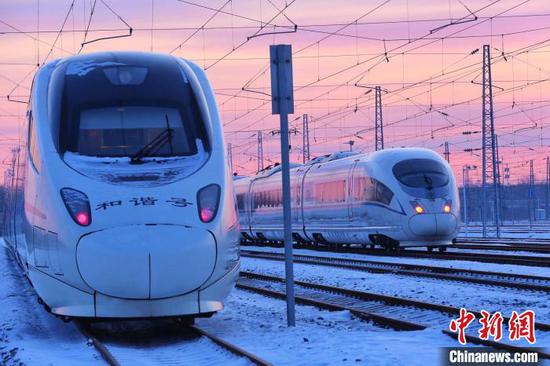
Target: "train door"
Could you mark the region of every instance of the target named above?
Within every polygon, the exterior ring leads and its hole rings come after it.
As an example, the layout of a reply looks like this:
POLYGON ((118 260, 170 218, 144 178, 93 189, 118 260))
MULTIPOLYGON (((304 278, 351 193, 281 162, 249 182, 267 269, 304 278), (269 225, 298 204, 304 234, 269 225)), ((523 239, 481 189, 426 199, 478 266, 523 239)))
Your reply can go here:
POLYGON ((370 182, 369 178, 364 174, 362 165, 358 164, 359 160, 356 160, 350 170, 350 189, 349 193, 350 199, 349 198, 350 221, 353 224, 358 224, 365 221, 367 214, 367 206, 363 204, 364 202, 363 198, 364 196, 365 184, 370 182))
POLYGON ((303 170, 300 176, 299 185, 300 197, 299 214, 300 220, 302 224, 303 235, 306 240, 313 240, 307 233, 308 225, 311 225, 311 220, 307 220, 305 212, 306 208, 306 196, 307 198, 305 182, 308 174, 311 170, 314 165, 309 165, 303 170))
POLYGON ((292 225, 298 227, 303 227, 303 222, 301 213, 302 197, 301 187, 304 171, 303 167, 296 170, 296 173, 291 175, 291 199, 292 221, 292 225))
POLYGON ((24 212, 25 236, 27 247, 27 262, 36 267, 43 267, 45 262, 43 259, 46 255, 45 251, 41 251, 42 245, 37 228, 37 217, 41 211, 37 207, 38 186, 40 175, 41 163, 41 159, 38 148, 37 134, 37 130, 32 113, 30 111, 27 135, 26 161, 28 160, 25 170, 26 174, 24 185, 24 212))
POLYGON ((355 195, 354 194, 355 186, 356 184, 354 178, 354 172, 355 168, 357 165, 357 159, 350 167, 349 169, 347 183, 348 181, 347 192, 347 201, 346 199, 348 210, 348 215, 351 221, 353 221, 354 215, 353 208, 355 195))

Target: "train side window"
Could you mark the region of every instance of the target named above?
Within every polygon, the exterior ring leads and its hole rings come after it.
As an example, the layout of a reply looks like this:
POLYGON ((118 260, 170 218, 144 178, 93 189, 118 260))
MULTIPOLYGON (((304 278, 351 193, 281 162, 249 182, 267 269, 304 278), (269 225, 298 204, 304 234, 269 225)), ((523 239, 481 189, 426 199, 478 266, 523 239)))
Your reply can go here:
POLYGON ((375 196, 375 201, 380 202, 386 205, 389 205, 393 197, 393 193, 387 186, 380 182, 376 180, 374 180, 375 182, 374 186, 375 196))
POLYGON ((28 121, 28 150, 31 162, 37 172, 41 172, 41 160, 38 147, 36 135, 36 131, 34 122, 32 112, 29 112, 28 121))
POLYGON ((368 177, 359 177, 355 178, 354 187, 354 198, 356 201, 363 202, 370 201, 379 202, 384 204, 389 205, 393 197, 393 193, 387 186, 375 179, 368 177))
POLYGON ((339 180, 337 181, 323 182, 315 185, 315 199, 317 203, 332 203, 345 202, 346 196, 345 198, 346 180, 339 180))

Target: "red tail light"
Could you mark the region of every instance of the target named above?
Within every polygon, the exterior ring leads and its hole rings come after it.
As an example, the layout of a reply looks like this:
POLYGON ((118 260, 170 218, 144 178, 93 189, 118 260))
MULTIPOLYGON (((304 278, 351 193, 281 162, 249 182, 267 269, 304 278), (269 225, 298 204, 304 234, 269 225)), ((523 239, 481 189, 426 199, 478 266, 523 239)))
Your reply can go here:
POLYGON ((207 223, 211 222, 216 216, 219 204, 220 194, 220 186, 216 184, 212 184, 201 188, 197 194, 197 205, 199 217, 202 222, 207 223))
POLYGON ((88 214, 84 212, 79 212, 76 216, 76 220, 80 225, 85 226, 89 225, 90 221, 90 218, 88 214))
POLYGON ((89 201, 87 196, 82 192, 69 188, 63 188, 60 192, 64 203, 71 217, 78 225, 82 226, 86 226, 90 225, 91 221, 91 214, 89 201))

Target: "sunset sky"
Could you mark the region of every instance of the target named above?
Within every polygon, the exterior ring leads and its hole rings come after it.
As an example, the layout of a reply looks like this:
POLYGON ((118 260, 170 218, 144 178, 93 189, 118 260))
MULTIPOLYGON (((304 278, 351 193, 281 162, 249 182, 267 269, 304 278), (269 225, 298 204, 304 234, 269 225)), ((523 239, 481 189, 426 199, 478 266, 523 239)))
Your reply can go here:
MULTIPOLYGON (((365 86, 381 85, 386 147, 423 146, 443 153, 444 142, 449 141, 451 164, 460 180, 464 164, 481 166, 481 96, 482 50, 484 43, 491 46, 495 123, 503 166, 510 169, 509 184, 526 181, 529 162, 533 158, 538 181, 546 178, 546 156, 550 154, 550 3, 546 0, 342 0, 60 0, 0 0, 0 157, 6 169, 12 147, 17 145, 25 127, 25 110, 32 78, 38 65, 73 54, 112 50, 137 50, 170 53, 193 61, 204 67, 215 89, 220 106, 227 142, 232 143, 235 170, 241 174, 250 174, 256 171, 257 131, 263 131, 265 165, 279 161, 278 117, 271 114, 268 60, 269 45, 279 43, 292 44, 296 111, 289 119, 296 133, 291 136, 292 161, 302 161, 302 114, 310 115, 311 157, 349 148, 348 141, 353 140, 355 151, 372 152, 374 143, 374 94, 365 86), (128 25, 134 29, 131 36, 100 40, 81 46, 83 42, 105 37, 129 35, 128 25)), ((471 172, 472 183, 480 179, 479 173, 471 172)))

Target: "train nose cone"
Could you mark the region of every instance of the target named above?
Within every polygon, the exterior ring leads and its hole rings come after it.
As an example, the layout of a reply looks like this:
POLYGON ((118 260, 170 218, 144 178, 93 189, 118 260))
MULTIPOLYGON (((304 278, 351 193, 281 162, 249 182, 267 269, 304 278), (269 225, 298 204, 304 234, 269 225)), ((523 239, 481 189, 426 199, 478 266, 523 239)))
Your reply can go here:
POLYGON ((211 233, 202 229, 171 225, 134 225, 114 228, 92 233, 82 237, 77 247, 77 262, 80 273, 84 281, 95 290, 109 296, 136 299, 151 299, 175 296, 197 289, 209 278, 214 269, 216 257, 216 243, 211 233))
POLYGON ((457 220, 454 214, 421 214, 412 216, 409 220, 409 228, 414 234, 427 237, 448 235, 454 232, 457 226, 457 220))

